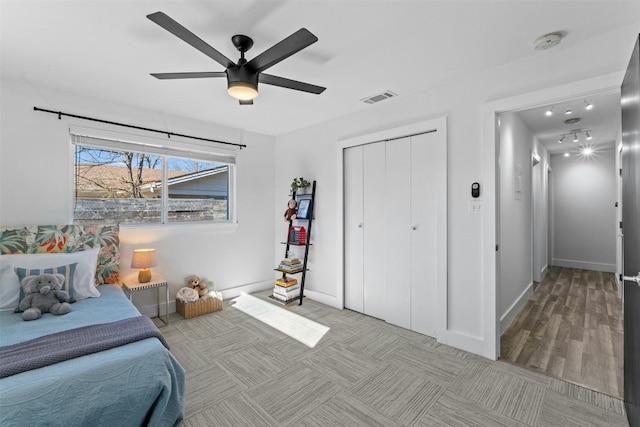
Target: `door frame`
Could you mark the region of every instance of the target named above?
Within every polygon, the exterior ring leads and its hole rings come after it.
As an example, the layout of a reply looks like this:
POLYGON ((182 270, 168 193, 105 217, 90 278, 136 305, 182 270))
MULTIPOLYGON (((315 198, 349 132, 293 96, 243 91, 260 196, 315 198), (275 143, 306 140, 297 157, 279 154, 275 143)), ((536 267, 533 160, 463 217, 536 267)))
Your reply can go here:
POLYGON ((357 136, 346 137, 338 140, 337 149, 337 162, 338 166, 336 182, 336 191, 337 199, 336 214, 338 219, 336 234, 343 241, 338 247, 336 256, 338 289, 337 302, 339 307, 344 307, 344 275, 345 271, 344 258, 344 149, 351 147, 387 140, 395 139, 421 133, 437 130, 438 142, 444 146, 444 162, 443 160, 445 193, 438 202, 438 232, 437 241, 439 257, 438 268, 438 282, 437 286, 438 298, 438 305, 436 339, 440 342, 447 343, 448 295, 447 297, 448 251, 447 241, 448 237, 447 200, 448 195, 447 180, 447 116, 441 117, 357 136))
POLYGON ((500 258, 496 247, 499 242, 499 189, 499 132, 497 124, 498 114, 532 108, 561 101, 570 98, 586 97, 597 93, 619 91, 625 73, 621 71, 550 88, 489 102, 482 107, 483 141, 483 154, 482 163, 487 166, 483 169, 483 180, 488 191, 485 193, 486 207, 483 219, 483 275, 482 280, 484 289, 483 356, 496 361, 500 355, 500 317, 498 299, 500 286, 498 273, 500 258))

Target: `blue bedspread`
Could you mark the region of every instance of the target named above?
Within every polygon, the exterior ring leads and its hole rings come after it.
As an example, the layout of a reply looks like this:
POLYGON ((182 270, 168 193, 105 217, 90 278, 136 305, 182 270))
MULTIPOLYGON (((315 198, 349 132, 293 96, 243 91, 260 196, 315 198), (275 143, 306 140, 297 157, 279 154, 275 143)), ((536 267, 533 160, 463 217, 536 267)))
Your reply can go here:
MULTIPOLYGON (((46 425, 51 426, 139 426, 143 425, 164 426, 179 425, 183 417, 184 403, 185 371, 157 338, 149 338, 141 341, 0 379, 0 426, 46 425)), ((28 322, 22 320, 21 315, 8 312, 0 312, 0 345, 4 346, 68 329, 93 324, 109 322, 140 315, 117 285, 100 285, 101 297, 85 299, 72 304, 72 312, 62 316, 46 314, 40 319, 28 322)))

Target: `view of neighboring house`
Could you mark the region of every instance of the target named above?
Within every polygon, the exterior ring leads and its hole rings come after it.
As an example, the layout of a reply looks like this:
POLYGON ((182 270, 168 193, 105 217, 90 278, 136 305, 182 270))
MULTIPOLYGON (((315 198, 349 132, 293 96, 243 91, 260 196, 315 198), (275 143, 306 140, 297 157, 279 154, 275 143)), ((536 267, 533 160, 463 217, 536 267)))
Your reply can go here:
MULTIPOLYGON (((131 197, 131 185, 137 185, 143 198, 156 198, 161 196, 161 179, 162 169, 143 168, 142 170, 116 165, 102 165, 80 164, 76 166, 75 193, 76 198, 124 198, 131 197), (136 183, 139 172, 140 180, 136 183)), ((169 198, 210 198, 226 200, 228 191, 228 168, 226 165, 195 172, 175 170, 168 170, 168 184, 169 198)))

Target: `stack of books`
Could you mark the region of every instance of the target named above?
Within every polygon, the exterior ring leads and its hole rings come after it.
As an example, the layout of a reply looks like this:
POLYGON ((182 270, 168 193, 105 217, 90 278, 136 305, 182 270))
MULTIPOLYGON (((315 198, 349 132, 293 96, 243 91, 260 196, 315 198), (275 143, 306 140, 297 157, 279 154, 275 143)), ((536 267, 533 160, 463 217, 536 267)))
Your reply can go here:
POLYGON ((296 258, 286 258, 281 261, 278 267, 279 270, 288 273, 296 273, 302 271, 303 265, 300 259, 296 258))
POLYGON ((299 299, 300 295, 300 285, 295 278, 290 278, 286 276, 280 279, 276 279, 274 288, 273 293, 273 299, 285 304, 295 300, 299 299))

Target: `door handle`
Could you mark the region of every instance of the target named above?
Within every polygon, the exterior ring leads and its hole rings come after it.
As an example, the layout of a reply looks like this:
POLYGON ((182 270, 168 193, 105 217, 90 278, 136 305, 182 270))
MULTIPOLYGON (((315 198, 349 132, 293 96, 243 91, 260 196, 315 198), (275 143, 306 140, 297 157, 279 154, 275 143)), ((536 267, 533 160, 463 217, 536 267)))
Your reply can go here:
POLYGON ((623 280, 626 281, 634 282, 635 283, 640 284, 640 272, 635 276, 623 276, 623 280))

